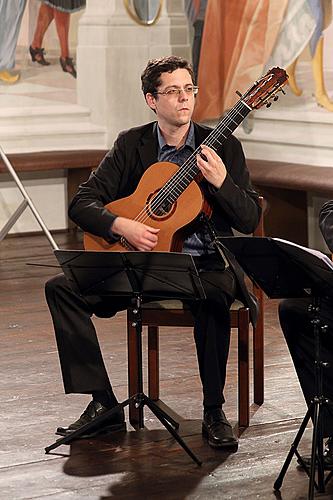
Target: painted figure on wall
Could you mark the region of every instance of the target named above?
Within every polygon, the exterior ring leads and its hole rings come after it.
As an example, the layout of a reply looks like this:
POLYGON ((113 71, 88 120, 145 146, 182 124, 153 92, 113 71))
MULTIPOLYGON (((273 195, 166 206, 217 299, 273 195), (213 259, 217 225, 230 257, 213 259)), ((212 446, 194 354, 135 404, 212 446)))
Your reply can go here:
POLYGON ((15 66, 15 55, 17 43, 23 15, 26 4, 26 0, 0 0, 0 81, 10 84, 14 83, 18 80, 20 75, 19 73, 13 74, 12 71, 15 66))
MULTIPOLYGON (((303 22, 299 27, 296 33, 304 36, 304 41, 309 47, 311 58, 312 71, 315 89, 315 97, 317 104, 333 112, 333 104, 328 97, 324 82, 323 59, 324 39, 323 32, 331 22, 332 18, 332 7, 331 0, 307 0, 306 6, 309 10, 308 14, 309 18, 308 26, 312 28, 305 33, 303 22)), ((299 96, 303 93, 296 83, 295 73, 296 67, 301 50, 297 52, 292 53, 292 60, 288 65, 287 71, 289 75, 289 84, 292 91, 295 95, 299 96)), ((282 42, 283 34, 279 41, 285 52, 293 37, 291 31, 284 42, 282 42)), ((284 24, 286 26, 287 15, 284 24)), ((292 31, 295 35, 295 30, 292 31)))
POLYGON ((60 46, 60 56, 59 60, 62 70, 70 74, 76 79, 76 71, 74 63, 69 53, 69 40, 70 14, 84 8, 86 4, 86 0, 41 0, 41 4, 38 15, 37 23, 33 39, 29 50, 32 60, 43 66, 47 66, 50 64, 44 57, 43 39, 47 29, 54 19, 60 46))
POLYGON ((200 56, 202 36, 203 32, 205 16, 208 0, 185 0, 184 5, 185 9, 185 13, 187 17, 189 22, 193 27, 192 54, 192 64, 195 77, 197 82, 198 76, 198 69, 200 56))
POLYGON ((236 2, 229 2, 225 0, 208 0, 202 42, 198 76, 198 84, 201 89, 196 104, 195 119, 200 121, 219 118, 225 110, 231 108, 237 99, 235 89, 244 90, 270 66, 288 67, 291 77, 291 89, 296 95, 300 94, 294 76, 297 59, 308 43, 310 46, 317 103, 329 110, 333 109, 324 87, 323 70, 323 29, 328 25, 331 18, 331 0, 282 0, 278 2, 271 0, 240 0, 236 2))

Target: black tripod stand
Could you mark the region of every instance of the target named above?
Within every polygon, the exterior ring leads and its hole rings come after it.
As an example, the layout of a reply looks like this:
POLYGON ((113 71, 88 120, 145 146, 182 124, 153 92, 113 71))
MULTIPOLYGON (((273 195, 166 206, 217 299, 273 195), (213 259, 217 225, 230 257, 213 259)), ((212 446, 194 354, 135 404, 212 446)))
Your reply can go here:
POLYGON ((331 474, 325 479, 324 472, 323 439, 322 423, 324 410, 329 411, 329 401, 323 393, 323 370, 328 366, 321 357, 321 336, 325 331, 327 327, 320 322, 320 313, 321 297, 333 295, 333 264, 326 256, 283 240, 268 238, 252 238, 223 238, 224 245, 231 250, 246 272, 265 292, 271 298, 284 298, 307 297, 311 299, 310 309, 315 349, 315 394, 312 399, 305 416, 290 449, 279 475, 274 484, 274 489, 279 491, 293 456, 295 455, 309 476, 308 498, 313 500, 315 487, 319 492, 325 492, 325 485, 330 478, 331 474), (309 468, 304 462, 297 448, 311 417, 313 424, 311 463, 309 468), (316 464, 318 473, 315 482, 316 464))
POLYGON ((141 308, 143 300, 157 300, 169 298, 192 300, 201 299, 205 297, 199 276, 191 256, 185 254, 148 252, 130 252, 126 253, 114 252, 91 252, 61 251, 57 250, 55 254, 72 286, 79 290, 82 295, 114 295, 131 297, 131 313, 134 320, 133 325, 136 329, 138 380, 138 393, 119 404, 87 424, 45 448, 46 454, 61 445, 69 443, 93 429, 97 428, 117 411, 133 403, 139 410, 139 429, 144 427, 143 407, 146 405, 194 461, 201 466, 201 462, 186 444, 176 431, 179 427, 178 423, 173 419, 143 392, 142 353, 142 323, 141 308))
POLYGON ((274 490, 280 490, 283 480, 294 454, 295 455, 309 477, 308 499, 314 499, 314 487, 321 493, 325 492, 324 462, 323 451, 323 441, 322 422, 323 412, 326 407, 329 412, 328 402, 330 401, 323 395, 323 370, 328 364, 321 359, 321 334, 325 333, 327 327, 324 325, 320 326, 320 298, 313 297, 309 310, 312 316, 311 323, 313 328, 313 332, 315 345, 315 385, 316 389, 315 394, 310 404, 288 454, 282 467, 279 475, 274 484, 274 490), (311 417, 313 424, 311 460, 310 469, 304 462, 298 451, 298 446, 311 417), (316 464, 317 466, 317 483, 315 480, 316 464))

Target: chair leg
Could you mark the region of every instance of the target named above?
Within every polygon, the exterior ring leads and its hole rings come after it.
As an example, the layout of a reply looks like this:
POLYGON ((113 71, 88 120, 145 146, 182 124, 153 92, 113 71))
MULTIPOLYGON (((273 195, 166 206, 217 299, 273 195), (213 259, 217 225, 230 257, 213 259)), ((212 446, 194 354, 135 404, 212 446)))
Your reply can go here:
MULTIPOLYGON (((128 393, 130 397, 138 393, 139 390, 138 381, 137 348, 136 329, 132 324, 133 320, 131 317, 131 312, 127 310, 127 331, 128 353, 128 393)), ((129 406, 129 420, 132 426, 136 428, 140 426, 140 410, 136 408, 134 402, 131 402, 129 406)))
POLYGON ((159 328, 155 326, 148 326, 148 391, 149 397, 155 401, 159 400, 159 328))
POLYGON ((239 427, 248 427, 249 423, 249 320, 249 310, 244 308, 239 310, 238 315, 239 315, 238 320, 238 415, 239 427))
MULTIPOLYGON (((254 402, 259 405, 263 404, 264 400, 264 322, 263 299, 263 295, 260 302, 261 306, 259 312, 257 324, 253 331, 253 356, 254 378, 254 402)), ((260 291, 262 295, 262 291, 260 291)))

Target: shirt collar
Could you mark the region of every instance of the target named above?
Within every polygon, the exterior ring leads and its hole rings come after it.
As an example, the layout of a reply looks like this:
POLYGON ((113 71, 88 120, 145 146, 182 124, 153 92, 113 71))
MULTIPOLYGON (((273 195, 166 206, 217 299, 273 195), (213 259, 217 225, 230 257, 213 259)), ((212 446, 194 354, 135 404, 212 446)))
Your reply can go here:
MULTIPOLYGON (((194 125, 192 121, 191 121, 189 129, 186 140, 184 144, 180 149, 181 149, 186 146, 187 146, 193 150, 195 149, 195 148, 194 125)), ((173 148, 176 149, 175 146, 168 146, 166 142, 156 121, 157 136, 158 140, 159 151, 160 150, 165 146, 166 146, 171 149, 173 148)))

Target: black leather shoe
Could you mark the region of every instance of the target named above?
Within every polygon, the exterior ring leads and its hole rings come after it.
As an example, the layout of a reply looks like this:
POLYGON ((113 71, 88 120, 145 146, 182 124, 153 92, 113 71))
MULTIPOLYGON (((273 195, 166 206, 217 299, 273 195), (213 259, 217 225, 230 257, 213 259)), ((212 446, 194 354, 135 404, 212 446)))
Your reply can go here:
POLYGON ((218 448, 232 448, 237 452, 238 445, 238 441, 233 432, 231 425, 228 421, 222 409, 212 409, 204 412, 204 419, 202 425, 202 433, 204 437, 208 440, 208 444, 213 447, 218 448))
MULTIPOLYGON (((89 404, 79 419, 74 422, 67 427, 58 427, 56 431, 56 435, 66 436, 88 423, 93 422, 95 418, 103 414, 109 410, 109 408, 104 407, 100 402, 92 400, 89 404)), ((119 431, 126 431, 126 426, 123 407, 113 414, 105 421, 104 421, 96 427, 92 427, 89 432, 79 437, 92 437, 98 434, 119 431)))
MULTIPOLYGON (((333 470, 333 437, 329 437, 325 444, 323 456, 324 468, 326 470, 333 470)), ((309 468, 311 467, 311 456, 301 456, 302 459, 305 465, 309 468)), ((302 465, 300 461, 298 461, 299 464, 302 468, 302 465)))

